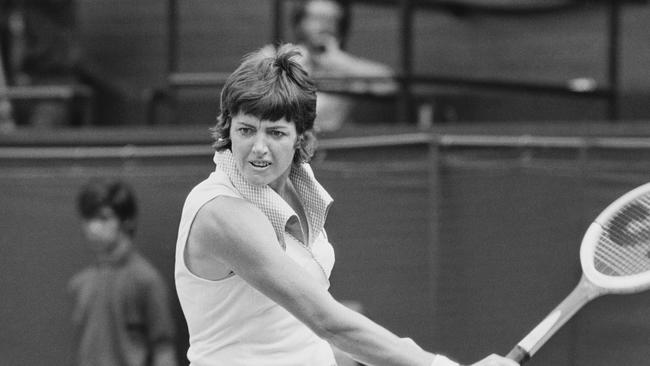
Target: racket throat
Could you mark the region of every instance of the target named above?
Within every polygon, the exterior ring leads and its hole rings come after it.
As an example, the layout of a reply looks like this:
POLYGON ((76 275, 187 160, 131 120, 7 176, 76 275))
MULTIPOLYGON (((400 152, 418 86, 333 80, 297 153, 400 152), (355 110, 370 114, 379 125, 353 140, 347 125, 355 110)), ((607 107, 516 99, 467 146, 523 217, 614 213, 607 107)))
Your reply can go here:
POLYGON ((522 346, 517 345, 505 356, 510 359, 515 361, 521 365, 522 364, 529 360, 531 357, 530 353, 526 350, 521 347, 522 346))
POLYGON ((583 275, 577 286, 573 290, 555 309, 517 345, 526 353, 531 358, 547 340, 552 336, 580 309, 588 302, 594 298, 600 296, 601 290, 591 282, 583 275))

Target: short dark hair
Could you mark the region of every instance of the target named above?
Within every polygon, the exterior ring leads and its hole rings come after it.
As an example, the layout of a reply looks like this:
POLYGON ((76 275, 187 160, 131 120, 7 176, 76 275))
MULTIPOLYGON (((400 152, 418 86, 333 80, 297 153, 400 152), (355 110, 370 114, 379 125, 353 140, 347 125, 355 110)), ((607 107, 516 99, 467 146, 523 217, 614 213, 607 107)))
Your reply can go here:
MULTIPOLYGON (((337 28, 340 46, 344 47, 350 28, 350 24, 351 14, 349 1, 343 0, 327 0, 337 5, 341 10, 341 17, 338 21, 337 28)), ((291 19, 291 26, 295 29, 302 20, 303 20, 307 13, 307 9, 309 4, 314 1, 323 1, 321 0, 299 0, 293 8, 291 19)))
POLYGON ((135 234, 135 220, 137 216, 137 202, 132 188, 125 182, 118 180, 112 180, 97 178, 89 180, 81 189, 77 198, 77 204, 78 210, 82 218, 87 219, 91 219, 97 217, 102 209, 107 207, 111 209, 122 223, 126 232, 132 236, 135 234))
POLYGON ((290 44, 285 44, 278 47, 268 46, 245 56, 241 64, 227 79, 221 92, 220 111, 216 124, 211 130, 215 141, 213 145, 217 151, 231 149, 230 130, 232 116, 242 113, 248 114, 263 120, 277 121, 283 118, 295 124, 299 139, 299 144, 293 162, 297 164, 309 161, 314 153, 316 142, 314 131, 314 122, 316 115, 316 87, 313 81, 297 60, 301 55, 298 48, 290 44))

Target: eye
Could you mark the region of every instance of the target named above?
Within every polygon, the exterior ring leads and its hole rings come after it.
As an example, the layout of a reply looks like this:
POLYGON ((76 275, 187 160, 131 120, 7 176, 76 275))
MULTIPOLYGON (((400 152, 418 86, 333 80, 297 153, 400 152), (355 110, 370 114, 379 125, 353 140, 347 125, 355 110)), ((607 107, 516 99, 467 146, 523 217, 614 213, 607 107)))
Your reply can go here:
POLYGON ((240 135, 245 136, 253 135, 254 131, 252 128, 248 127, 241 127, 236 130, 238 131, 240 135))
POLYGON ((280 130, 271 130, 270 133, 273 137, 283 137, 287 135, 286 133, 280 130))

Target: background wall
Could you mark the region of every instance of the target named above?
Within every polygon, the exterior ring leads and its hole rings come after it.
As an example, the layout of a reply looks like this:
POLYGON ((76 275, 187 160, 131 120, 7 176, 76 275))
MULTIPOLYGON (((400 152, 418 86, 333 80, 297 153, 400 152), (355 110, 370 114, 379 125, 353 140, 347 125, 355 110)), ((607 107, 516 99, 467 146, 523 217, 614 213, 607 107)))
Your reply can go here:
MULTIPOLYGON (((578 6, 559 11, 522 15, 472 13, 461 15, 427 9, 419 9, 414 19, 414 72, 439 76, 491 78, 497 80, 561 83, 580 77, 592 78, 601 86, 607 85, 607 1, 585 1, 578 6)), ((102 124, 143 124, 145 120, 144 96, 148 88, 164 86, 167 61, 166 24, 167 0, 126 1, 78 0, 81 41, 91 62, 108 77, 112 91, 101 103, 105 104, 98 116, 102 124)), ((233 71, 242 55, 271 41, 272 1, 247 0, 237 1, 194 0, 190 2, 179 1, 179 69, 184 72, 233 71)), ((605 103, 535 95, 464 92, 449 94, 445 104, 450 106, 447 119, 453 121, 591 120, 605 118, 605 103)), ((645 119, 650 113, 646 101, 650 88, 650 73, 646 66, 650 58, 647 42, 647 25, 650 18, 650 7, 645 1, 630 1, 623 5, 621 17, 620 79, 622 92, 621 119, 645 119)), ((361 1, 352 5, 353 23, 347 50, 358 55, 378 60, 397 68, 399 64, 399 15, 397 7, 361 1)), ((180 123, 209 125, 214 119, 217 91, 188 92, 181 98, 190 104, 180 123)), ((292 41, 290 30, 285 28, 286 41, 292 41)), ((291 2, 287 1, 285 7, 288 11, 291 2)))
MULTIPOLYGON (((505 354, 571 290, 579 278, 578 248, 586 226, 606 205, 622 193, 650 179, 650 151, 646 148, 631 149, 638 137, 649 137, 650 131, 645 125, 592 125, 567 130, 550 124, 506 126, 481 135, 475 128, 438 130, 436 137, 448 142, 435 151, 428 143, 432 135, 410 131, 373 131, 322 138, 320 152, 313 164, 317 177, 335 199, 326 227, 337 254, 337 264, 332 276, 332 293, 337 299, 359 302, 365 314, 403 336, 409 336, 427 348, 450 355, 466 363, 493 352, 505 354), (551 147, 522 144, 542 137, 574 137, 582 144, 551 147), (584 148, 602 136, 621 135, 620 148, 584 148), (479 136, 483 144, 449 143, 479 136), (512 144, 491 145, 485 141, 505 141, 512 144)), ((138 194, 141 210, 136 246, 160 269, 173 292, 173 260, 177 225, 183 200, 191 188, 213 170, 208 138, 203 129, 159 130, 155 138, 128 131, 38 135, 29 143, 12 136, 0 139, 0 201, 4 209, 0 210, 0 292, 3 296, 0 312, 0 365, 69 365, 73 354, 70 301, 64 290, 69 278, 92 260, 81 235, 73 201, 80 186, 92 176, 122 177, 132 183, 138 194), (103 151, 104 158, 88 157, 103 151), (50 148, 33 148, 32 143, 50 148)), ((539 352, 529 364, 566 366, 646 365, 650 352, 646 344, 650 336, 650 295, 644 294, 604 298, 590 304, 539 352)), ((174 298, 180 360, 184 358, 188 340, 183 317, 174 298)))

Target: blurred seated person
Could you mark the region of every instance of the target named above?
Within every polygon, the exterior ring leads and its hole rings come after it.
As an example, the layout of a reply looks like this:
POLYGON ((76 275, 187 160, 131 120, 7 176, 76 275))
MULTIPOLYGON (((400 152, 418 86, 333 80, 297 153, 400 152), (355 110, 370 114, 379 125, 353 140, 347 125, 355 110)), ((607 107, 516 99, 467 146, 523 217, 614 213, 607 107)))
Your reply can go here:
MULTIPOLYGON (((71 86, 80 85, 77 74, 80 54, 76 41, 76 5, 74 0, 0 0, 0 32, 8 84, 12 86, 71 86)), ((46 128, 77 123, 75 111, 61 99, 42 99, 19 99, 12 100, 17 124, 46 128)))
POLYGON ((292 16, 292 25, 296 40, 303 54, 303 65, 313 78, 317 79, 338 78, 370 78, 365 80, 345 79, 346 90, 341 93, 319 92, 317 102, 317 115, 315 123, 316 128, 321 131, 333 131, 339 129, 349 117, 355 100, 348 93, 383 95, 396 93, 397 87, 394 71, 388 66, 378 62, 355 56, 343 50, 344 43, 349 29, 350 17, 349 5, 343 1, 331 0, 304 0, 297 3, 292 16))

